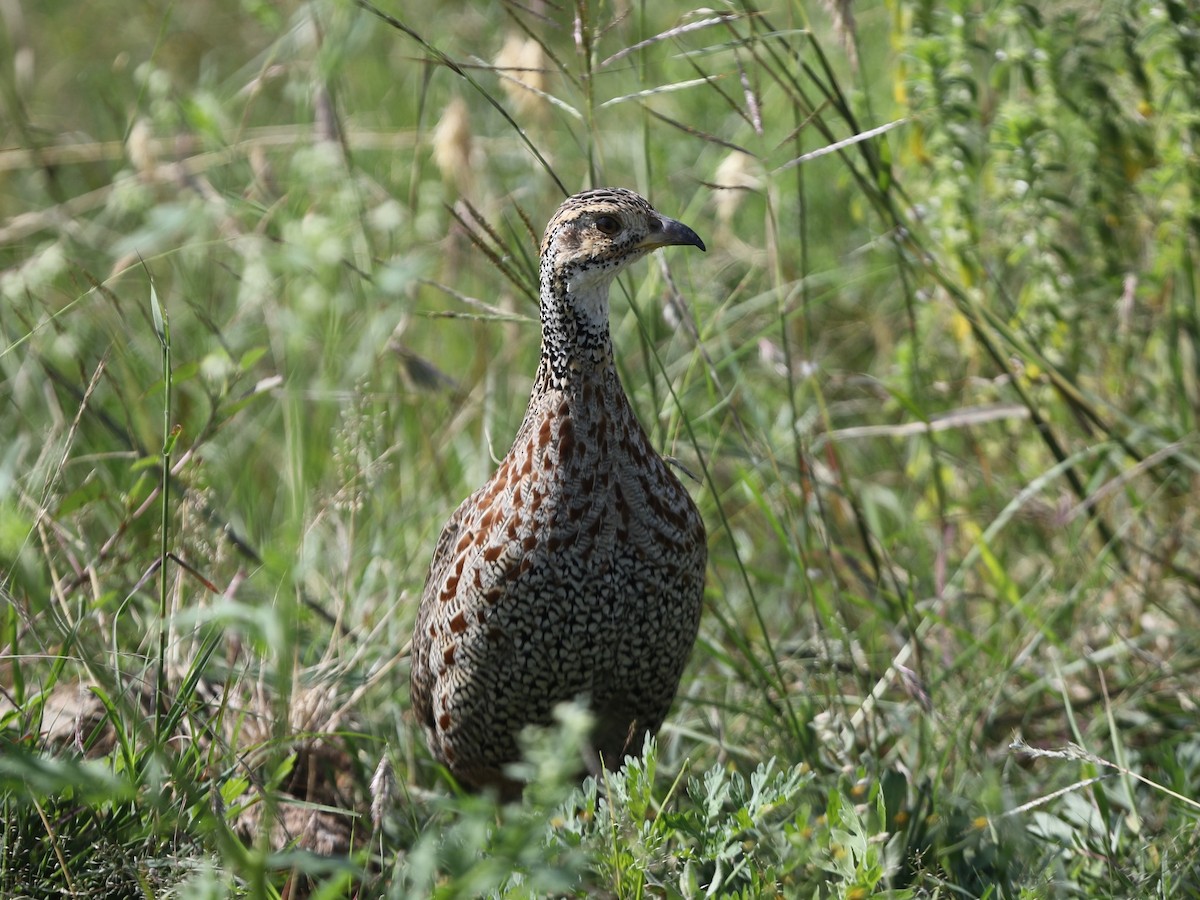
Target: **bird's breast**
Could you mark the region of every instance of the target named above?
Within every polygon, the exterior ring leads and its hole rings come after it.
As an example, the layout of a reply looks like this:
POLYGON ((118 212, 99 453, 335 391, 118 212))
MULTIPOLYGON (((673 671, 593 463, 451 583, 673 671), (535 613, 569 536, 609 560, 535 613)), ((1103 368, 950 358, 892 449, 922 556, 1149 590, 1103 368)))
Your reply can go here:
POLYGON ((549 396, 533 408, 510 454, 513 470, 525 475, 511 490, 540 498, 546 512, 545 524, 555 533, 594 548, 629 547, 635 555, 650 547, 662 548, 694 541, 698 530, 703 541, 703 525, 691 497, 649 442, 623 393, 605 397, 599 387, 582 390, 577 398, 562 394, 549 396))

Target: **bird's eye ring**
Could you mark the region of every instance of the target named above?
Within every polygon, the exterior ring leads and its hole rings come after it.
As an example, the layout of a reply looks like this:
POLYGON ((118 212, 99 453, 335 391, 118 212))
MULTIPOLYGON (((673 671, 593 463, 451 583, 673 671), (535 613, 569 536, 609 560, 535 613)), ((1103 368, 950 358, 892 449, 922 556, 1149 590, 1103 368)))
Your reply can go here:
POLYGON ((620 230, 621 225, 618 219, 614 216, 605 214, 598 216, 595 220, 595 225, 599 231, 610 236, 615 234, 620 230))

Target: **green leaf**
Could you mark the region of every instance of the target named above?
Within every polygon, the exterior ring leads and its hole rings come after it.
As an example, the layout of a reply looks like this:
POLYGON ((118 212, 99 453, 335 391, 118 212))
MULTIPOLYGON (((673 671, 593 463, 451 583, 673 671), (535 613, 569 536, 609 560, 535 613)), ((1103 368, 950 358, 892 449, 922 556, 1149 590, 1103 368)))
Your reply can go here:
POLYGON ((237 366, 239 372, 244 373, 254 366, 253 365, 267 353, 267 348, 264 346, 257 346, 249 349, 242 354, 238 361, 237 366))
POLYGON ((169 341, 169 325, 159 302, 152 277, 150 283, 150 301, 154 328, 161 345, 166 349, 169 341))
POLYGON ((17 796, 32 799, 59 795, 68 792, 86 802, 120 801, 132 799, 136 793, 130 781, 115 775, 102 764, 95 761, 53 757, 36 754, 9 742, 0 742, 0 789, 17 796))
POLYGON ((57 515, 61 517, 68 516, 78 510, 88 506, 105 494, 105 486, 100 479, 89 476, 79 487, 65 495, 58 504, 57 515))

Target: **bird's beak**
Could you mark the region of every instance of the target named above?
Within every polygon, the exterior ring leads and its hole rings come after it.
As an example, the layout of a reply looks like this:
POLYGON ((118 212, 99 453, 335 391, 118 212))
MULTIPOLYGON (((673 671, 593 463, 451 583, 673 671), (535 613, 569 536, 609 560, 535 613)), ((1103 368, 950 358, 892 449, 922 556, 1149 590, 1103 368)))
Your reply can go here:
POLYGON ((657 225, 637 246, 642 249, 651 250, 666 246, 677 245, 686 245, 698 247, 702 251, 706 251, 705 244, 697 234, 689 227, 678 221, 661 215, 656 215, 657 225))

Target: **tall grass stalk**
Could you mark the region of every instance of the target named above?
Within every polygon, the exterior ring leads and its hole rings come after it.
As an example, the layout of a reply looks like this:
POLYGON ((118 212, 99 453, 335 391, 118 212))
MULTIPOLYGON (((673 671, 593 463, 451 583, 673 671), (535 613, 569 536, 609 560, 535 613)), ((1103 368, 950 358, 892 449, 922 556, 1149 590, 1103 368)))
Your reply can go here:
POLYGON ((171 499, 170 494, 171 472, 171 454, 177 433, 172 422, 172 398, 173 390, 171 356, 171 341, 169 319, 159 302, 152 277, 149 296, 155 333, 161 346, 162 357, 163 407, 162 443, 160 453, 161 466, 159 487, 161 499, 160 527, 161 531, 158 562, 159 588, 158 621, 159 640, 156 667, 154 706, 155 712, 155 741, 161 746, 166 738, 163 727, 168 702, 167 671, 167 656, 169 636, 168 578, 170 572, 167 565, 170 542, 171 499))

